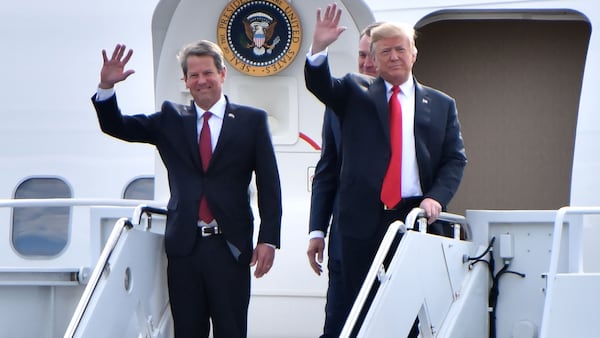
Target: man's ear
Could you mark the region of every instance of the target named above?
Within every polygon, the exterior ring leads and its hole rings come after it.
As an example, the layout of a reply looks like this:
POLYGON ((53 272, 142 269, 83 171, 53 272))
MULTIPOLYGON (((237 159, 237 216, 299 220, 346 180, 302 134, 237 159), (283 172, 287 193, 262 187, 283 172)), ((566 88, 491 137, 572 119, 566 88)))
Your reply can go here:
POLYGON ((189 88, 187 84, 187 77, 185 74, 181 79, 185 84, 186 89, 190 89, 189 88))
POLYGON ((226 77, 227 70, 226 66, 223 66, 222 70, 221 71, 221 76, 223 83, 226 77))

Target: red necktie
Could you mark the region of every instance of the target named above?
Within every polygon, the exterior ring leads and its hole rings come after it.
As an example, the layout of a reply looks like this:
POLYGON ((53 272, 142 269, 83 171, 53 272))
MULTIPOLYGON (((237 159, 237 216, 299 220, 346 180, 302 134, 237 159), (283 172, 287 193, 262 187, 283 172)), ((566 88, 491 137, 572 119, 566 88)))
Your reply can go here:
MULTIPOLYGON (((203 116, 203 125, 200 134, 199 149, 200 147, 200 154, 202 162, 202 166, 205 173, 208 167, 212 154, 211 135, 210 128, 208 122, 209 118, 212 116, 212 112, 205 112, 203 116)), ((201 198, 199 212, 199 219, 209 224, 214 218, 210 210, 204 193, 201 198)))
POLYGON ((390 116, 390 131, 391 157, 386 174, 384 178, 381 194, 381 200, 389 209, 394 207, 401 201, 401 175, 402 153, 402 113, 400 103, 398 99, 399 87, 394 85, 392 89, 393 92, 390 98, 389 104, 390 116))

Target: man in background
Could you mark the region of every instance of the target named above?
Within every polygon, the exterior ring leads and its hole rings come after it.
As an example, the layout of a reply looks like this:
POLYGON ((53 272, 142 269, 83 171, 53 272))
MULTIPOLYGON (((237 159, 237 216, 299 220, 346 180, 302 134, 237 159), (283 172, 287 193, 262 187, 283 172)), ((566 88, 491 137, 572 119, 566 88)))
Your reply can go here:
MULTIPOLYGON (((344 295, 343 278, 341 270, 341 250, 338 242, 336 206, 340 167, 342 162, 341 155, 341 129, 339 120, 330 109, 326 107, 323 124, 321 156, 316 166, 312 184, 311 207, 309 225, 309 242, 307 253, 311 267, 317 275, 321 275, 325 242, 324 238, 329 227, 328 254, 328 285, 326 301, 324 331, 321 338, 338 337, 346 320, 351 305, 344 295)), ((365 28, 360 35, 358 47, 358 71, 363 74, 375 77, 377 73, 370 53, 371 31, 381 23, 373 23, 365 28)))

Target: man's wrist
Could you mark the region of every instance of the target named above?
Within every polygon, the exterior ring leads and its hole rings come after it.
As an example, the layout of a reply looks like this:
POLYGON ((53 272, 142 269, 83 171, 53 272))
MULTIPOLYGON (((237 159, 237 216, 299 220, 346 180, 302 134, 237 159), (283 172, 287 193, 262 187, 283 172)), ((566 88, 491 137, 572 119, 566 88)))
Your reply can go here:
POLYGON ((114 88, 114 84, 109 84, 101 82, 100 82, 98 86, 99 88, 104 89, 110 89, 114 88))

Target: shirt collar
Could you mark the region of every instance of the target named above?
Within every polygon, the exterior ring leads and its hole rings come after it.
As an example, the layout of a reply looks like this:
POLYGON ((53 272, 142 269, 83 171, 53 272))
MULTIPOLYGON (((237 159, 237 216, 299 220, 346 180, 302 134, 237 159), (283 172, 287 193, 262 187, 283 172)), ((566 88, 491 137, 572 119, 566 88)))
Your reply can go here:
MULTIPOLYGON (((225 113, 226 105, 227 103, 224 95, 221 95, 220 99, 211 107, 206 111, 210 111, 213 115, 218 117, 221 119, 223 119, 225 113)), ((197 118, 200 119, 202 118, 205 111, 201 108, 194 102, 195 108, 198 114, 197 118)))
MULTIPOLYGON (((408 77, 407 81, 403 83, 399 86, 402 93, 403 93, 408 96, 412 93, 414 92, 414 86, 415 88, 413 76, 411 72, 408 77)), ((386 88, 386 93, 389 93, 392 89, 393 85, 390 83, 384 80, 384 81, 386 88)))

